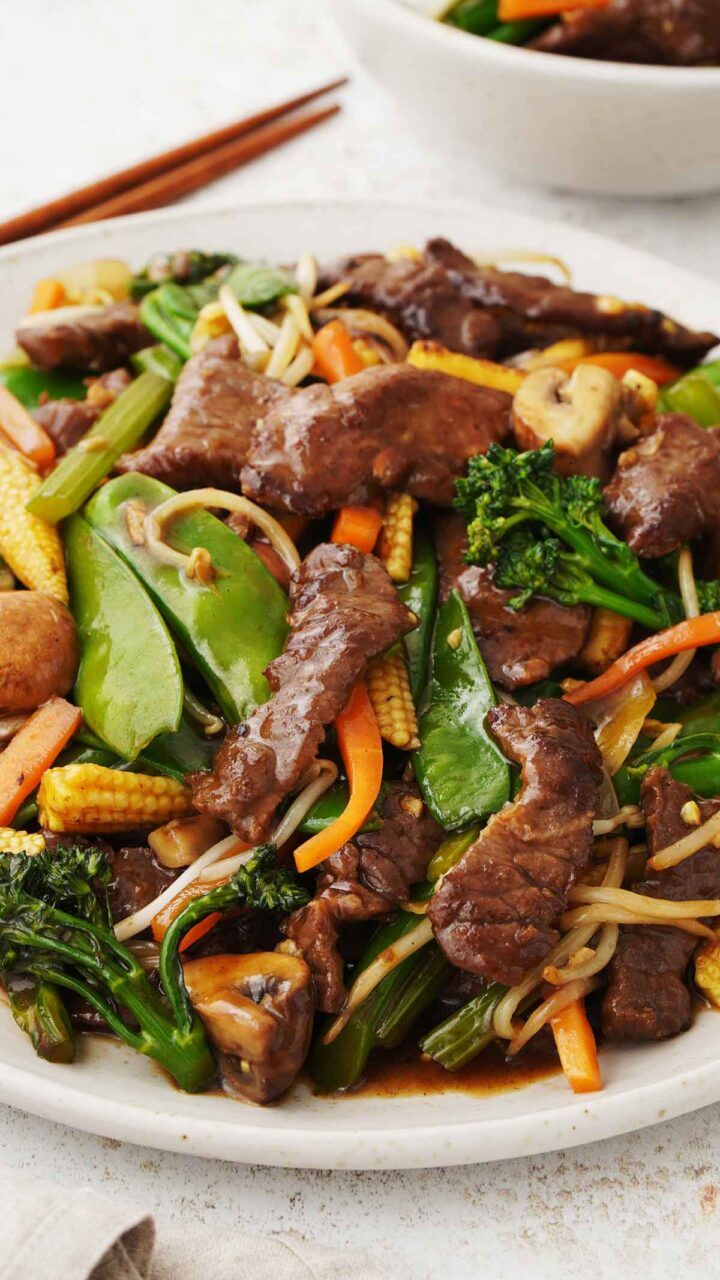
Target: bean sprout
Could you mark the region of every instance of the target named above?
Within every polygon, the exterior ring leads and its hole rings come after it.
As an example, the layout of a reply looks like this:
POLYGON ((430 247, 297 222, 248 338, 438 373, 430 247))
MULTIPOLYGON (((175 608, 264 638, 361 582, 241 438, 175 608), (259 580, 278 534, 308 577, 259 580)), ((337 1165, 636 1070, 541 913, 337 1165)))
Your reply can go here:
POLYGON ((430 920, 424 917, 413 929, 386 948, 358 977, 351 988, 342 1011, 332 1024, 323 1038, 323 1044, 328 1045, 334 1041, 349 1021, 356 1009, 360 1007, 382 980, 406 959, 433 939, 433 930, 430 920))
POLYGON ((296 386, 308 376, 314 365, 314 354, 310 346, 303 346, 280 380, 286 385, 290 387, 296 386))
MULTIPOLYGON (((694 573, 692 555, 688 547, 683 547, 679 553, 678 568, 679 587, 687 620, 699 616, 700 610, 694 573)), ((681 678, 692 662, 698 650, 690 649, 683 653, 677 654, 669 665, 653 682, 656 693, 664 692, 681 678)))
POLYGON ((293 314, 288 311, 285 315, 281 324, 278 337, 264 371, 266 376, 279 379, 286 371, 296 354, 301 336, 300 328, 293 314))
POLYGON ((145 517, 144 531, 147 550, 159 560, 188 572, 192 557, 169 546, 163 539, 164 526, 179 515, 200 508, 218 508, 238 513, 246 517, 260 528, 292 574, 300 565, 300 557, 294 544, 281 524, 262 508, 243 497, 223 490, 207 487, 178 494, 162 503, 145 517))
POLYGON ((267 360, 271 348, 257 330, 250 315, 240 304, 228 285, 224 284, 219 289, 219 299, 228 321, 237 337, 241 353, 247 364, 256 371, 261 371, 267 360))
POLYGON ((536 1008, 507 1046, 506 1052, 509 1057, 516 1055, 533 1036, 537 1034, 548 1021, 563 1009, 581 999, 596 987, 597 983, 588 979, 569 982, 553 993, 540 1005, 536 1008))
POLYGON ((641 807, 634 805, 626 805, 615 815, 610 818, 593 820, 593 836, 598 837, 610 834, 620 827, 626 826, 630 828, 641 827, 645 825, 645 817, 641 807))
POLYGON ((295 269, 295 277, 300 297, 307 303, 313 296, 317 287, 318 272, 317 261, 313 255, 306 253, 299 258, 295 269))
POLYGON ((409 350, 407 342, 399 330, 384 317, 366 309, 356 308, 326 308, 319 317, 323 322, 335 319, 340 320, 352 334, 368 333, 377 336, 389 346, 398 361, 404 361, 409 350))

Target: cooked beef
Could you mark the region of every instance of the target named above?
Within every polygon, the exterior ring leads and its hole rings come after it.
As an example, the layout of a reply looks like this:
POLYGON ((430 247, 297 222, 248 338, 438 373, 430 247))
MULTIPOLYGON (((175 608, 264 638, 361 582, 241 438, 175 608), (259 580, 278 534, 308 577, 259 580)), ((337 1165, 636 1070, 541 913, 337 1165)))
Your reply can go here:
POLYGON ((92 382, 85 400, 81 401, 69 399, 49 400, 35 409, 34 416, 55 442, 57 452, 60 457, 76 444, 95 423, 101 414, 132 382, 131 374, 124 368, 118 368, 102 375, 92 382))
POLYGON ((422 804, 416 787, 395 782, 390 786, 381 808, 382 826, 379 830, 359 835, 322 864, 313 901, 287 918, 285 932, 305 960, 313 974, 318 1008, 326 1012, 337 1012, 344 1002, 343 963, 337 947, 339 932, 345 924, 367 920, 388 912, 407 898, 412 885, 423 878, 429 862, 442 838, 442 831, 422 804))
POLYGON ((277 804, 294 789, 316 756, 326 728, 346 704, 354 685, 371 660, 386 650, 414 625, 413 615, 405 608, 380 561, 347 545, 321 544, 314 549, 293 576, 290 591, 290 634, 283 653, 269 664, 266 674, 274 696, 253 712, 245 724, 230 730, 218 752, 213 771, 190 774, 196 808, 227 821, 240 837, 253 844, 267 835, 277 804))
POLYGON ((381 311, 397 324, 408 339, 434 338, 452 349, 483 356, 504 356, 571 336, 590 336, 602 347, 665 353, 681 364, 696 364, 718 340, 713 334, 692 332, 657 311, 557 285, 545 278, 478 265, 444 238, 430 240, 420 261, 392 263, 380 255, 366 255, 346 260, 324 271, 322 281, 325 286, 346 279, 351 287, 344 301, 381 311))
POLYGON ((146 906, 176 878, 178 872, 168 870, 161 865, 147 847, 128 847, 108 851, 112 876, 108 891, 108 899, 113 920, 118 921, 146 906))
POLYGON ((240 362, 236 338, 228 336, 217 339, 187 362, 178 380, 168 414, 156 436, 144 449, 125 455, 118 463, 118 470, 143 472, 180 489, 210 485, 240 491, 240 471, 246 461, 252 428, 272 409, 291 394, 282 383, 255 373, 240 362))
POLYGON ((541 51, 600 59, 659 64, 696 65, 720 61, 720 8, 715 0, 611 0, 606 10, 569 12, 532 41, 532 47, 541 51))
MULTIPOLYGON (((616 951, 609 969, 609 983, 602 1006, 603 1030, 608 1037, 616 1040, 635 1039, 655 1040, 678 1034, 689 1025, 692 1009, 691 998, 684 975, 698 939, 678 929, 662 926, 622 926, 616 951)), ((651 855, 687 834, 690 830, 681 817, 682 806, 693 797, 689 787, 673 779, 667 770, 655 766, 645 777, 642 788, 642 803, 646 813, 648 849, 651 855)), ((632 887, 648 897, 676 900, 716 898, 720 895, 720 850, 708 845, 675 867, 656 873, 632 887)), ((720 800, 697 800, 703 823, 720 808, 720 800)))
POLYGON ((373 309, 386 315, 401 331, 408 340, 434 339, 452 350, 476 356, 491 355, 497 350, 501 335, 499 324, 488 311, 472 299, 464 297, 455 286, 442 263, 403 259, 392 263, 382 255, 366 254, 344 260, 324 273, 323 284, 328 285, 341 280, 349 282, 350 290, 342 302, 373 309))
POLYGON ((559 936, 554 925, 565 907, 569 888, 589 861, 592 839, 592 823, 602 776, 601 759, 590 721, 576 708, 560 700, 544 698, 531 707, 504 704, 489 711, 488 723, 501 748, 522 770, 522 787, 518 797, 493 817, 456 866, 443 879, 430 902, 428 913, 439 945, 453 965, 489 979, 513 985, 552 948, 559 936))
POLYGON ((519 611, 509 609, 508 602, 514 592, 497 587, 493 582, 493 568, 465 564, 466 534, 464 519, 456 514, 441 514, 435 520, 435 542, 439 565, 441 599, 445 600, 452 589, 456 588, 466 603, 479 647, 493 681, 508 689, 529 685, 547 677, 557 668, 577 657, 584 644, 589 629, 590 611, 584 606, 568 607, 547 599, 536 599, 519 611))
POLYGON ((259 503, 317 517, 348 503, 368 504, 384 489, 401 489, 425 501, 447 506, 452 502, 455 480, 464 470, 469 458, 506 437, 511 397, 440 373, 416 369, 405 364, 370 368, 331 387, 321 384, 297 392, 289 402, 277 407, 253 436, 247 465, 242 474, 243 492, 259 503))
POLYGON ((554 284, 543 277, 478 266, 445 239, 434 239, 427 244, 426 253, 430 260, 443 263, 460 292, 489 308, 502 327, 501 353, 506 354, 534 346, 542 346, 567 336, 580 335, 596 339, 601 346, 623 349, 628 348, 671 356, 678 363, 696 364, 719 340, 714 334, 691 331, 657 311, 637 304, 623 304, 616 300, 554 284))
POLYGON ((604 491, 604 496, 617 529, 636 553, 647 558, 664 556, 700 534, 714 532, 720 527, 720 432, 702 428, 689 418, 678 414, 664 414, 657 419, 654 432, 620 456, 614 477, 604 491))
POLYGON ((141 323, 137 306, 132 301, 122 301, 103 308, 76 314, 63 308, 58 309, 56 316, 50 311, 39 324, 34 316, 22 321, 16 331, 16 340, 36 366, 47 369, 56 368, 68 368, 100 372, 110 370, 126 363, 130 355, 153 342, 153 338, 141 323))

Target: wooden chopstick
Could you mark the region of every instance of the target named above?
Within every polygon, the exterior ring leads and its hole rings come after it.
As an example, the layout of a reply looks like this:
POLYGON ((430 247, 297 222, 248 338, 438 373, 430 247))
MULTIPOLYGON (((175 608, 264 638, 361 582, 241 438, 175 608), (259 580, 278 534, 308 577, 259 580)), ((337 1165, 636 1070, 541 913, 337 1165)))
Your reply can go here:
POLYGON ((319 111, 294 118, 289 121, 274 122, 163 174, 126 191, 71 218, 55 223, 54 230, 163 207, 188 194, 205 186, 259 155, 269 151, 337 114, 341 108, 337 105, 333 105, 319 111))
POLYGON ((240 154, 236 162, 206 177, 203 181, 208 182, 249 159, 335 114, 337 107, 293 121, 287 132, 276 135, 264 127, 347 83, 347 77, 341 77, 316 89, 256 113, 238 122, 211 132, 23 213, 0 224, 0 246, 61 226, 75 225, 77 221, 87 221, 155 207, 201 186, 201 182, 153 204, 118 208, 112 213, 93 213, 92 218, 77 218, 83 213, 108 205, 122 193, 143 186, 150 186, 155 178, 189 166, 193 160, 207 157, 212 152, 225 152, 236 141, 258 133, 265 138, 265 145, 240 154))

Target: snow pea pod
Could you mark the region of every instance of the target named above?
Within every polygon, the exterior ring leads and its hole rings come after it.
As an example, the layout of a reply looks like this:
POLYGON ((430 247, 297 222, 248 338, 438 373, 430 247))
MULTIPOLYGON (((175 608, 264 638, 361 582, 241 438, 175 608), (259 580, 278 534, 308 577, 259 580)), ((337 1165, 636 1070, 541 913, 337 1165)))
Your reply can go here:
POLYGON ((25 363, 7 363, 0 366, 0 384, 10 392, 28 409, 36 408, 44 399, 54 400, 67 398, 82 401, 88 393, 84 378, 78 375, 61 371, 39 369, 25 363))
POLYGON ((171 529, 172 545, 187 555, 199 545, 208 551, 218 575, 210 587, 189 579, 183 569, 160 562, 132 538, 126 520, 128 502, 148 513, 174 494, 174 490, 147 476, 133 473, 116 478, 101 488, 86 506, 86 519, 118 552, 141 581, 168 624, 206 680, 225 718, 234 724, 242 721, 255 706, 269 698, 270 689, 263 673, 269 662, 281 652, 287 633, 287 597, 257 555, 232 530, 205 510, 198 509, 174 519, 171 529))
POLYGON ((397 588, 401 600, 419 619, 418 626, 404 638, 412 696, 416 703, 422 694, 426 683, 438 591, 438 577, 437 564, 431 539, 423 529, 419 529, 415 537, 412 568, 409 580, 397 588))
POLYGON ((413 755, 414 772, 422 795, 434 817, 448 831, 454 831, 498 810, 510 796, 510 774, 508 764, 486 728, 486 715, 497 700, 476 642, 465 604, 457 592, 453 590, 438 615, 433 648, 433 666, 426 705, 419 722, 421 746, 413 755))
POLYGON ((177 654, 166 626, 138 580, 102 537, 79 516, 72 516, 64 525, 63 536, 69 572, 71 603, 81 647, 81 660, 74 693, 87 724, 106 745, 126 760, 132 760, 160 734, 178 729, 183 706, 183 683, 177 654))

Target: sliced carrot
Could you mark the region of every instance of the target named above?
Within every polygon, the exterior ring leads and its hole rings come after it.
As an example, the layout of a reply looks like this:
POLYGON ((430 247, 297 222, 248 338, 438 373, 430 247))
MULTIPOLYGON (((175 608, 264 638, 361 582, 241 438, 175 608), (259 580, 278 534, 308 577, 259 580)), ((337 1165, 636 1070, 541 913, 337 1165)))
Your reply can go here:
POLYGON ((57 756, 70 740, 82 722, 82 712, 60 697, 53 697, 35 712, 12 739, 0 756, 0 826, 8 826, 19 806, 39 784, 43 774, 53 763, 57 756))
POLYGON ((313 341, 313 350, 315 362, 313 371, 330 383, 334 383, 360 372, 366 367, 362 358, 355 348, 350 333, 341 321, 333 320, 321 328, 316 334, 313 341))
POLYGON ((676 380, 683 371, 660 358, 633 352, 600 352, 568 359, 559 359, 553 364, 571 374, 580 364, 590 364, 604 368, 621 380, 627 373, 634 370, 651 379, 660 386, 676 380))
POLYGON ((61 281, 51 278, 45 278, 37 282, 29 310, 29 314, 37 313, 58 308, 67 301, 66 291, 61 281))
POLYGON ((178 949, 180 953, 184 952, 191 946, 209 933, 212 929, 223 917, 222 912, 212 912, 189 929, 183 937, 178 949))
POLYGON ((720 610, 683 621, 642 641, 630 649, 594 680, 577 686, 564 695, 565 700, 574 705, 579 706, 617 690, 636 674, 657 662, 693 648, 720 643, 720 610))
POLYGON ((576 1094, 601 1090, 602 1086, 595 1039, 585 1011, 584 1001, 580 999, 567 1006, 550 1019, 561 1065, 571 1087, 576 1094))
POLYGON ((382 742, 376 718, 364 682, 360 681, 355 687, 347 705, 336 719, 335 728, 348 779, 350 796, 347 806, 338 819, 296 849, 294 855, 297 869, 301 872, 308 871, 336 852, 357 833, 365 821, 379 795, 383 773, 383 757, 382 742))
POLYGON ((34 462, 42 470, 48 469, 55 462, 56 450, 54 441, 36 421, 21 402, 4 387, 0 386, 0 430, 13 446, 34 462))
POLYGON ((498 8, 498 18, 501 23, 519 21, 542 17, 552 17, 562 12, 580 10, 594 10, 603 9, 608 5, 608 0, 500 0, 498 8))
POLYGON ((382 514, 376 508, 354 507, 343 507, 337 514, 332 534, 332 541, 336 543, 347 543, 362 551, 369 553, 373 550, 383 524, 382 514))

